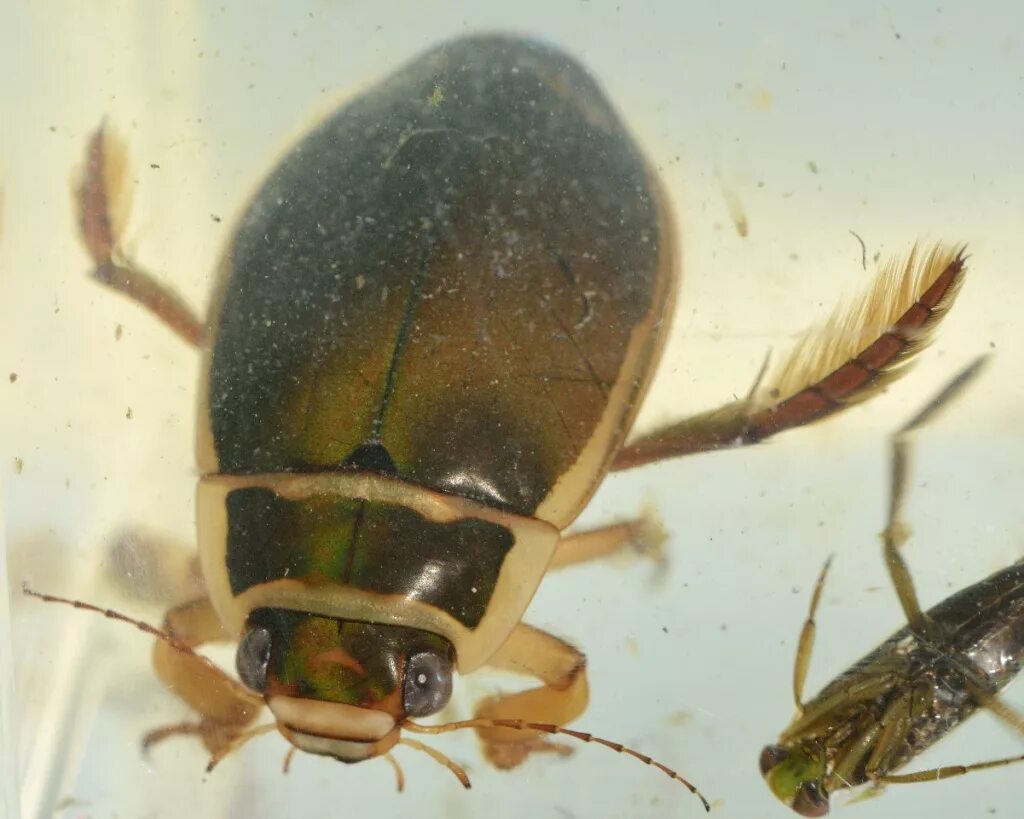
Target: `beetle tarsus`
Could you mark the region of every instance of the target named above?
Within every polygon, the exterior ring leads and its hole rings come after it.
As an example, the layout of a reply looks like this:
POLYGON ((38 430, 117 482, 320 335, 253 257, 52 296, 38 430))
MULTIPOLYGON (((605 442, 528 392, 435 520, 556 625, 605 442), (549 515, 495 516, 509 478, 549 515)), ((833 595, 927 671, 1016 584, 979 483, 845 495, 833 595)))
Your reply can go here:
POLYGON ((195 722, 183 722, 151 730, 144 735, 141 742, 141 750, 144 756, 148 758, 151 747, 171 737, 178 736, 194 736, 203 734, 202 724, 195 722))
POLYGON ((122 142, 108 130, 104 121, 92 135, 87 146, 85 166, 74 190, 79 230, 87 250, 97 266, 109 262, 116 248, 130 202, 130 197, 126 184, 127 155, 122 142))
POLYGON ((571 756, 576 750, 565 743, 553 742, 549 739, 544 737, 532 737, 519 742, 493 742, 483 741, 483 753, 488 762, 498 770, 512 770, 524 762, 527 757, 534 753, 549 753, 564 757, 571 756))
POLYGON ((909 363, 928 343, 932 331, 948 312, 964 280, 966 257, 963 249, 939 243, 925 254, 915 246, 904 260, 894 258, 883 268, 870 292, 857 304, 837 310, 824 326, 807 333, 754 394, 652 432, 626 445, 615 457, 611 469, 622 470, 673 457, 740 445, 754 444, 786 430, 816 422, 869 399, 906 372, 909 363))
POLYGON ((95 265, 93 276, 97 281, 125 295, 147 308, 179 336, 194 346, 201 344, 205 334, 205 323, 195 316, 184 300, 172 290, 136 265, 121 252, 119 245, 130 207, 130 191, 126 184, 128 161, 125 145, 103 123, 90 138, 87 148, 85 166, 74 192, 80 236, 95 265))
POLYGON ((784 430, 812 423, 868 399, 906 372, 907 364, 928 344, 932 330, 949 311, 966 275, 964 249, 938 243, 926 254, 915 245, 904 261, 894 257, 883 268, 872 289, 854 309, 840 308, 823 327, 807 333, 780 365, 775 379, 769 379, 769 402, 750 415, 743 438, 757 442, 784 430))

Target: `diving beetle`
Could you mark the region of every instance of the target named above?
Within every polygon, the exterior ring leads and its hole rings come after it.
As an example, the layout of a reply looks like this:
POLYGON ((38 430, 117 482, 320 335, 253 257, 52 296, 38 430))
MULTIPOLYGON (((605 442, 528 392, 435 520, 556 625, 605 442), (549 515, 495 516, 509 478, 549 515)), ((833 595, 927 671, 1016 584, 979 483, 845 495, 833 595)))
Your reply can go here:
POLYGON ((589 697, 585 655, 570 643, 520 622, 546 571, 626 548, 639 529, 630 523, 564 535, 607 473, 674 456, 751 443, 819 419, 869 396, 897 375, 953 301, 964 274, 963 256, 945 245, 887 266, 864 301, 839 312, 777 368, 780 377, 721 407, 626 442, 660 355, 673 310, 679 273, 673 216, 658 177, 595 82, 572 57, 536 41, 503 36, 473 36, 439 45, 339 108, 292 147, 250 199, 219 264, 209 318, 203 321, 121 249, 124 150, 103 126, 92 138, 76 196, 80 232, 99 281, 145 306, 203 354, 198 423, 197 532, 207 597, 169 611, 153 651, 157 674, 199 717, 155 734, 196 733, 217 760, 247 739, 266 706, 281 734, 298 749, 351 762, 389 755, 405 731, 476 729, 492 764, 512 768, 585 711, 589 697), (454 675, 486 666, 536 677, 538 687, 485 700, 467 722, 428 727, 412 721, 441 711, 451 695, 454 675), (237 641, 238 682, 193 651, 211 641, 237 641))
POLYGON ((802 693, 816 631, 815 618, 831 560, 827 561, 818 578, 798 645, 792 686, 798 714, 776 744, 765 747, 760 758, 760 769, 774 795, 802 816, 819 817, 828 814, 832 792, 870 783, 876 791, 887 784, 929 782, 1023 761, 1023 755, 965 765, 951 765, 908 773, 895 773, 983 707, 1024 735, 1024 716, 998 698, 999 692, 1017 677, 1024 659, 1024 561, 1019 561, 958 592, 923 612, 913 582, 900 550, 910 536, 910 527, 901 519, 911 454, 909 435, 935 417, 978 374, 988 358, 974 360, 892 438, 889 520, 882 535, 885 562, 908 623, 830 682, 812 699, 804 703, 802 693))

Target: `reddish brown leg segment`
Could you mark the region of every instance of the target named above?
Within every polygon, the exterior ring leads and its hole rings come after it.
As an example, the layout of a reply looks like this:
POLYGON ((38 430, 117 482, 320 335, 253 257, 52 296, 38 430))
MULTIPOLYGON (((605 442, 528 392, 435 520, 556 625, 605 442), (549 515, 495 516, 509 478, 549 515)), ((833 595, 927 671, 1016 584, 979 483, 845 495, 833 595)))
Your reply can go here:
POLYGON ((904 264, 894 259, 879 276, 874 289, 862 301, 835 315, 825 327, 805 337, 764 388, 747 397, 647 434, 621 448, 613 462, 612 470, 627 469, 672 457, 759 442, 782 431, 816 422, 870 397, 906 371, 905 364, 926 345, 930 332, 949 310, 966 273, 964 254, 941 244, 924 256, 915 249, 904 264))
POLYGON ((174 332, 193 346, 200 346, 205 334, 205 323, 196 316, 180 296, 122 254, 119 247, 120 231, 127 215, 129 195, 125 192, 127 161, 125 148, 101 125, 91 138, 87 150, 85 167, 74 195, 81 237, 95 265, 93 276, 100 282, 122 293, 145 307, 174 332))

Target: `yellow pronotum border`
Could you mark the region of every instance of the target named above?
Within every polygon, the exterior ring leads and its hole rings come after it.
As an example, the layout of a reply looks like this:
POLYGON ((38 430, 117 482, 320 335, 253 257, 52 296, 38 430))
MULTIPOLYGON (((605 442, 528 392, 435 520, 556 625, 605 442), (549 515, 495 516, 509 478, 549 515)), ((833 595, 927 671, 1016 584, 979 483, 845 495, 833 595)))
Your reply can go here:
POLYGON ((251 475, 211 475, 200 479, 197 490, 197 521, 200 558, 211 602, 227 631, 239 636, 250 611, 262 607, 279 607, 326 616, 423 629, 446 637, 455 647, 459 671, 466 674, 484 664, 498 650, 521 619, 545 573, 560 537, 559 529, 542 521, 503 512, 463 498, 447 495, 373 473, 270 473, 251 475), (230 491, 250 487, 265 488, 288 500, 327 495, 396 504, 417 512, 430 521, 442 523, 474 518, 500 525, 511 531, 515 540, 502 565, 493 593, 478 627, 470 629, 445 612, 427 604, 401 595, 385 595, 337 584, 313 584, 303 579, 282 579, 255 586, 236 596, 231 590, 226 557, 228 527, 226 497, 230 491))

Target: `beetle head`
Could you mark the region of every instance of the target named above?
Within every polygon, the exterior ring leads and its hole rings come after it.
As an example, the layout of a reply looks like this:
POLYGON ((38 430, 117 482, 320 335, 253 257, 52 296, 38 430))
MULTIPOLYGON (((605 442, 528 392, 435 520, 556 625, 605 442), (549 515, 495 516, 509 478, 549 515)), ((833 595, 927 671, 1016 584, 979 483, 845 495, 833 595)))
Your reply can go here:
POLYGON ((765 747, 760 756, 760 769, 769 787, 777 797, 800 815, 808 817, 822 817, 829 813, 829 796, 824 783, 826 775, 826 763, 824 753, 819 749, 798 744, 793 746, 772 745, 765 747))
POLYGON ((264 695, 282 733, 299 749, 352 763, 387 753, 398 741, 401 724, 405 718, 434 714, 447 704, 452 688, 454 650, 446 639, 417 629, 344 620, 288 610, 267 608, 252 611, 238 649, 236 660, 240 678, 247 687, 264 695))

